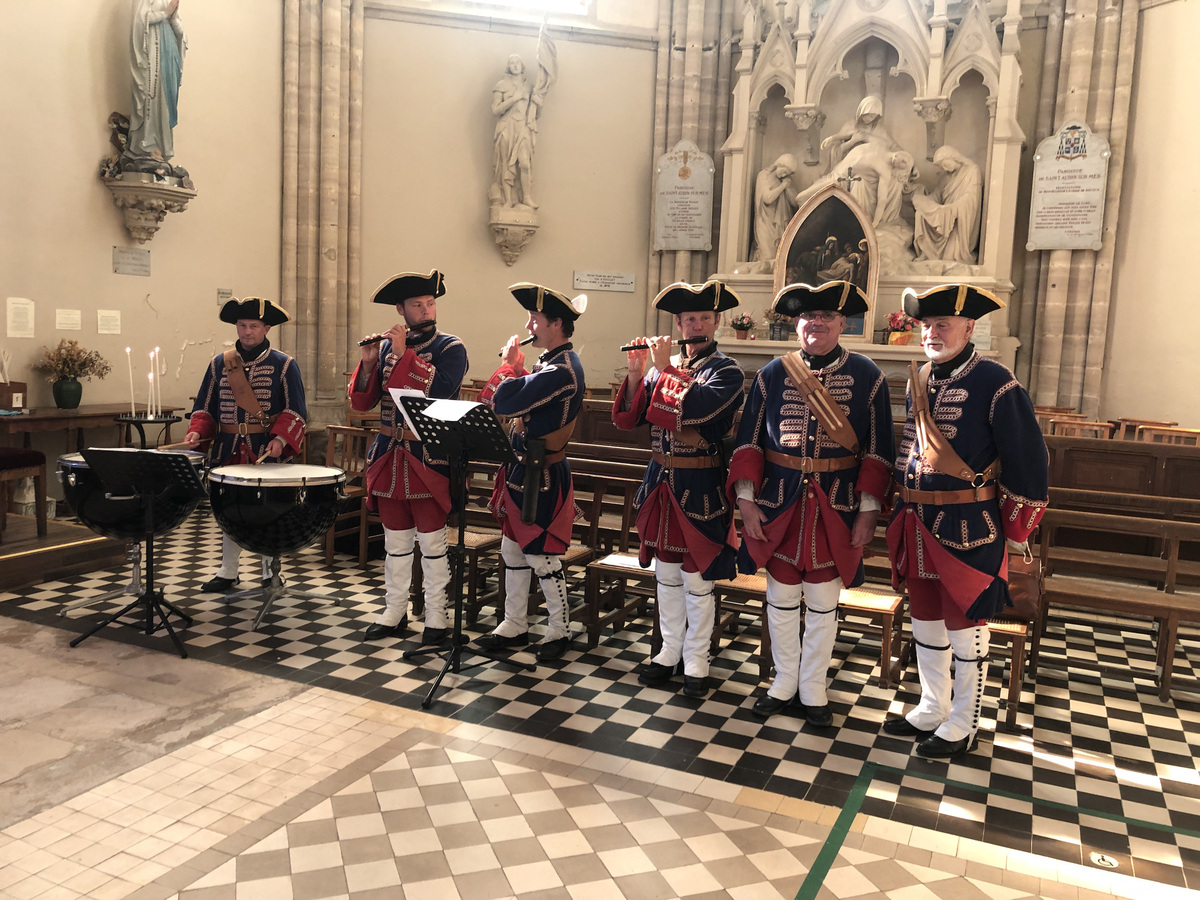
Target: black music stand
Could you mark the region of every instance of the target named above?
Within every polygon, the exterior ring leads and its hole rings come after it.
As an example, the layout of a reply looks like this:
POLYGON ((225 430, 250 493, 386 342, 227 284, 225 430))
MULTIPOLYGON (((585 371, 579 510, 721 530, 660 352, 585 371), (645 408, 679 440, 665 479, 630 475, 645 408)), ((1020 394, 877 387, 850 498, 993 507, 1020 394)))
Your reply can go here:
POLYGON ((145 610, 145 634, 150 635, 156 631, 155 616, 160 618, 181 657, 187 659, 187 653, 169 621, 168 614, 173 612, 189 627, 193 620, 164 598, 163 592, 155 587, 153 543, 156 531, 154 508, 155 500, 163 500, 173 495, 186 500, 203 498, 206 494, 197 472, 187 454, 145 450, 88 448, 82 451, 82 455, 111 499, 141 498, 145 509, 146 583, 143 593, 127 605, 69 643, 72 648, 140 605, 145 610))
MULTIPOLYGON (((518 461, 507 437, 493 411, 480 403, 470 403, 466 413, 452 422, 426 413, 433 403, 461 401, 438 401, 424 396, 401 396, 400 401, 406 421, 433 455, 444 454, 449 463, 451 493, 458 511, 457 541, 448 548, 452 572, 450 592, 454 621, 449 648, 425 647, 407 651, 402 655, 407 661, 429 655, 444 656, 446 662, 421 705, 425 710, 431 706, 436 692, 448 671, 459 673, 463 668, 462 657, 469 640, 463 637, 462 569, 466 555, 465 538, 467 494, 467 466, 472 461, 514 464, 518 461)), ((530 671, 535 670, 537 664, 511 657, 495 656, 473 647, 469 651, 483 658, 530 671)), ((471 666, 483 664, 475 661, 471 666)))

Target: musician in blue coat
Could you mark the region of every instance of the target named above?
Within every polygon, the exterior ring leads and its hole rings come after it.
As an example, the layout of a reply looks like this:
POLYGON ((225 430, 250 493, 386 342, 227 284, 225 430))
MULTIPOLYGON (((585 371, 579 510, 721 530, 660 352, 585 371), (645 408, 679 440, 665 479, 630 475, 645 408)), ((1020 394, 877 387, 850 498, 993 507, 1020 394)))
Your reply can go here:
POLYGON ((542 662, 563 656, 571 640, 565 576, 559 559, 569 544, 577 512, 566 449, 586 391, 582 365, 571 344, 576 319, 586 310, 586 295, 571 298, 538 284, 520 283, 508 288, 528 314, 526 326, 533 347, 543 350, 532 370, 526 370, 518 336, 513 334, 502 351, 503 361, 478 398, 501 416, 512 418, 511 442, 520 463, 499 469, 491 505, 503 533, 501 553, 506 566, 504 618, 494 631, 476 640, 482 648, 495 650, 528 644, 528 595, 532 572, 537 575, 547 603, 548 623, 546 633, 536 652, 542 662))
POLYGON ((729 493, 736 498, 743 524, 739 569, 748 575, 765 566, 767 617, 776 676, 768 692, 756 701, 751 712, 764 719, 792 705, 810 724, 821 727, 832 724, 826 684, 837 627, 837 609, 842 589, 863 582, 862 551, 871 540, 887 491, 895 445, 887 379, 871 359, 839 346, 847 316, 866 314, 868 305, 860 287, 839 280, 815 287, 797 283, 781 289, 772 306, 776 312, 796 318, 801 349, 767 363, 754 379, 740 424, 728 482, 729 493), (804 607, 803 646, 799 634, 801 603, 804 607))
MULTIPOLYGON (((267 336, 272 327, 290 321, 286 310, 269 300, 255 297, 227 300, 219 315, 220 320, 236 326, 238 338, 233 347, 214 357, 205 372, 192 411, 185 439, 194 450, 201 442, 210 441, 209 459, 212 466, 253 463, 261 459, 277 461, 300 453, 305 433, 306 401, 299 365, 292 357, 272 347, 267 336)), ((237 583, 241 549, 227 534, 222 537, 222 562, 215 576, 200 586, 202 591, 213 593, 229 593, 237 583)), ((269 556, 262 558, 262 578, 264 585, 272 578, 269 556)))
POLYGON ((903 299, 904 312, 921 322, 921 344, 929 361, 919 370, 912 362, 905 429, 895 466, 897 500, 887 533, 895 587, 906 584, 921 687, 921 702, 906 715, 887 719, 882 729, 889 735, 918 739, 917 754, 930 758, 953 757, 969 752, 976 744, 990 635, 986 619, 999 615, 1009 603, 1007 551, 1028 552, 1027 541, 1048 503, 1048 454, 1029 395, 1005 366, 978 355, 971 340, 976 320, 1005 304, 988 292, 966 284, 945 284, 921 293, 906 289, 903 299))
POLYGON ((364 411, 380 405, 380 426, 368 453, 366 479, 368 506, 378 510, 385 533, 385 606, 376 621, 364 631, 365 641, 405 635, 415 545, 420 544, 425 610, 421 645, 436 645, 448 638, 447 589, 450 580, 445 526, 452 506, 449 482, 449 461, 427 452, 424 444, 406 427, 390 393, 391 388, 414 390, 434 399, 456 399, 469 364, 462 341, 437 329, 437 299, 445 294, 444 278, 437 269, 427 273, 401 273, 385 281, 372 296, 372 302, 394 306, 402 318, 385 333, 369 335, 361 342, 361 358, 348 386, 351 408, 364 411))
POLYGON ((655 299, 655 308, 673 314, 681 336, 679 356, 671 356, 675 342, 669 335, 635 339, 637 349, 627 351, 628 372, 613 405, 612 422, 626 431, 649 423, 652 456, 635 501, 642 567, 655 560, 657 610, 663 647, 639 673, 639 683, 656 686, 669 680, 682 659, 684 667, 683 694, 700 699, 708 692, 709 648, 715 613, 714 580, 736 576, 736 535, 732 523, 732 507, 724 493, 725 465, 720 441, 730 432, 744 399, 744 374, 737 362, 718 351, 715 336, 722 312, 740 305, 738 295, 715 279, 702 285, 678 283, 666 287, 655 299))

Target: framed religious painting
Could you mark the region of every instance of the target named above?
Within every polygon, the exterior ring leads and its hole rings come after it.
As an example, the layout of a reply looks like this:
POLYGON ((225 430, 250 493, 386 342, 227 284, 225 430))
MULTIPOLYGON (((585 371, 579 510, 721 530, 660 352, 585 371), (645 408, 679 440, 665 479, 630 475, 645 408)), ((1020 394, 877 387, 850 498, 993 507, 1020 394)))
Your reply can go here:
POLYGON ((843 335, 848 342, 871 342, 878 278, 878 245, 874 229, 862 208, 850 194, 835 185, 827 185, 806 199, 791 220, 780 242, 774 269, 774 294, 789 284, 801 283, 817 286, 830 281, 850 281, 858 285, 868 298, 869 311, 864 316, 848 317, 843 335))

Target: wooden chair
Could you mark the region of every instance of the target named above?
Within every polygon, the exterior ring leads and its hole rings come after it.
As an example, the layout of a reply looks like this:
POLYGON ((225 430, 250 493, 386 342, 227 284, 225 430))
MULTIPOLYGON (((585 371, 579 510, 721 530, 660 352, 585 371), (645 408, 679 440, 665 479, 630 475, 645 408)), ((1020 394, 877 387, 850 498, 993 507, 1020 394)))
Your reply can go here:
POLYGON ((1200 429, 1172 427, 1150 426, 1143 425, 1137 428, 1137 440, 1158 443, 1164 443, 1194 446, 1200 445, 1200 429))
POLYGON ((1079 437, 1087 437, 1108 439, 1112 437, 1114 426, 1112 422, 1104 421, 1086 421, 1081 418, 1056 418, 1049 419, 1050 434, 1079 437))
POLYGON ((1165 427, 1178 427, 1178 421, 1165 421, 1124 417, 1119 417, 1112 420, 1115 426, 1114 439, 1119 440, 1133 440, 1137 438, 1137 431, 1140 426, 1165 427))
POLYGON ((46 461, 44 453, 32 449, 0 447, 0 540, 7 525, 7 512, 11 487, 19 479, 28 477, 34 479, 36 529, 38 537, 45 537, 47 532, 46 489, 46 461))
POLYGON ((334 557, 334 543, 336 538, 350 534, 358 534, 358 567, 367 568, 370 523, 378 520, 366 509, 366 491, 365 476, 367 452, 376 435, 371 429, 344 426, 328 426, 325 465, 345 470, 347 479, 344 491, 349 501, 336 517, 325 538, 325 560, 327 565, 332 564, 334 557))

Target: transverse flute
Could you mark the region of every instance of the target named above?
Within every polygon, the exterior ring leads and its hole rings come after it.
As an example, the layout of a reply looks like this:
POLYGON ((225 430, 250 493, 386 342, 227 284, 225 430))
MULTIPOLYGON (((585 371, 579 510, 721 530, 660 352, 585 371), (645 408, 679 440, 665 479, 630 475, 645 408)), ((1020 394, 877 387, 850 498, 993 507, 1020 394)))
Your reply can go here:
MULTIPOLYGON (((526 346, 530 344, 536 339, 531 335, 523 339, 519 342, 518 346, 526 346)), ((497 356, 502 358, 505 355, 503 350, 497 356)))
MULTIPOLYGON (((679 347, 696 344, 704 344, 709 342, 710 338, 700 337, 680 339, 673 341, 673 345, 679 347)), ((649 349, 648 345, 628 344, 619 348, 621 352, 626 352, 641 349, 649 349)))
MULTIPOLYGON (((358 342, 358 346, 362 347, 380 342, 386 338, 387 334, 383 334, 373 337, 364 339, 358 342)), ((436 320, 410 327, 408 330, 416 331, 429 329, 436 326, 436 320)))

